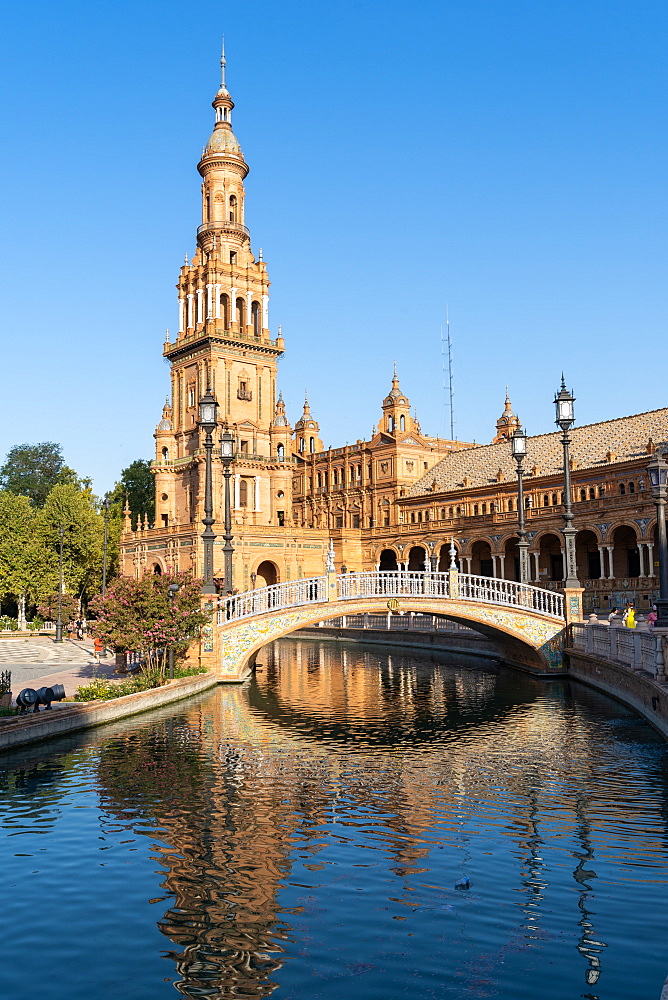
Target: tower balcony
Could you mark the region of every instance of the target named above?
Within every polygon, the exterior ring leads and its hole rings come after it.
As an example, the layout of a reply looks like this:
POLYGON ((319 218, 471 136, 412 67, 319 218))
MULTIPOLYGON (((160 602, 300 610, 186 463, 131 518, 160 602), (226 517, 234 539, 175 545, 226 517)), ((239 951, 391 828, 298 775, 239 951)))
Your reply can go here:
POLYGON ((209 251, 213 244, 214 235, 221 234, 235 236, 246 242, 250 242, 250 233, 247 227, 238 222, 226 221, 210 221, 198 227, 197 232, 197 237, 198 243, 204 250, 209 251))

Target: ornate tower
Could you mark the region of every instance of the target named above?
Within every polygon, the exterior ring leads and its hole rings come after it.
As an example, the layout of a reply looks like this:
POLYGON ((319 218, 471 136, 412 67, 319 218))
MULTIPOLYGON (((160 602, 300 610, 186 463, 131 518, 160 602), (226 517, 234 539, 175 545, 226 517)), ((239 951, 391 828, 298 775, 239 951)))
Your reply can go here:
POLYGON ((388 434, 394 435, 415 430, 419 432, 419 428, 414 426, 414 421, 410 414, 410 403, 407 397, 401 392, 395 364, 392 382, 392 388, 389 394, 383 401, 382 405, 383 415, 378 429, 388 434))
POLYGON ((521 426, 519 418, 514 413, 512 409, 507 387, 506 386, 505 407, 503 413, 496 422, 497 433, 491 443, 494 444, 509 441, 517 428, 521 426))
MULTIPOLYGON (((289 481, 287 468, 272 468, 272 459, 280 467, 272 425, 275 416, 277 362, 283 351, 282 335, 271 338, 268 315, 269 281, 261 250, 255 258, 245 218, 245 180, 249 169, 232 128, 233 102, 225 82, 225 54, 221 59, 221 84, 213 100, 214 127, 197 168, 202 178, 202 221, 197 230, 197 249, 191 261, 186 257, 178 278, 179 331, 175 343, 165 342, 164 355, 171 364, 172 395, 169 416, 164 416, 156 440, 156 525, 195 522, 201 514, 202 445, 197 424, 199 398, 210 387, 219 403, 218 419, 229 426, 236 438, 234 507, 255 525, 276 523, 274 478, 289 481)), ((221 473, 215 462, 214 489, 221 473)))
POLYGON ((319 426, 312 416, 307 394, 306 394, 302 415, 295 425, 295 449, 299 455, 303 456, 307 454, 315 454, 323 451, 322 441, 319 437, 319 426))

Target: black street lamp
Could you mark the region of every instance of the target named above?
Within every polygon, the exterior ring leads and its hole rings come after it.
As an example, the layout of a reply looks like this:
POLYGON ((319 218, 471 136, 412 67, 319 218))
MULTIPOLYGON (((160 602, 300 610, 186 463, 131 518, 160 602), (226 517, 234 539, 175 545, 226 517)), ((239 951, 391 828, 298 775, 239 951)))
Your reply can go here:
POLYGON ((657 612, 656 627, 668 628, 668 547, 666 527, 666 501, 668 493, 668 464, 662 456, 656 453, 649 463, 647 468, 652 496, 656 506, 657 524, 660 597, 656 602, 657 612))
POLYGON ((102 579, 102 598, 104 599, 106 595, 107 575, 108 534, 108 525, 110 502, 108 494, 106 494, 102 504, 103 509, 104 527, 103 554, 102 579))
MULTIPOLYGON (((173 618, 174 601, 176 593, 179 591, 179 584, 173 583, 168 588, 168 595, 173 618)), ((173 644, 170 644, 168 652, 169 670, 169 675, 170 679, 174 679, 174 651, 173 644)))
POLYGON ((59 643, 63 641, 62 600, 63 586, 63 554, 64 526, 60 524, 59 531, 59 584, 57 608, 57 615, 55 641, 59 643))
POLYGON ((526 539, 523 482, 523 464, 527 449, 527 438, 521 427, 517 427, 511 438, 511 447, 512 455, 516 462, 517 466, 518 494, 518 526, 519 582, 523 584, 527 583, 529 578, 528 565, 528 552, 529 544, 526 539))
MULTIPOLYGON (((231 531, 231 509, 230 486, 231 475, 230 467, 234 457, 235 445, 234 436, 226 425, 221 438, 221 457, 223 465, 224 485, 224 543, 223 547, 224 563, 225 591, 233 592, 233 555, 234 549, 232 545, 233 535, 231 531)), ((255 574, 251 574, 254 590, 255 584, 255 574)))
POLYGON ((572 509, 571 486, 569 449, 570 441, 568 432, 574 421, 574 403, 575 399, 566 388, 563 372, 560 392, 555 397, 556 423, 562 430, 564 484, 563 517, 565 526, 562 530, 564 540, 565 562, 565 574, 564 589, 574 589, 580 587, 577 572, 575 539, 576 531, 572 524, 574 517, 572 509))
POLYGON ((211 527, 215 522, 213 515, 212 490, 212 456, 213 440, 212 436, 217 424, 216 416, 218 403, 208 388, 206 394, 199 400, 199 426, 205 433, 205 487, 204 506, 205 516, 202 521, 205 527, 202 535, 204 554, 204 580, 201 592, 206 595, 212 595, 216 593, 216 589, 213 576, 213 548, 216 537, 211 527))

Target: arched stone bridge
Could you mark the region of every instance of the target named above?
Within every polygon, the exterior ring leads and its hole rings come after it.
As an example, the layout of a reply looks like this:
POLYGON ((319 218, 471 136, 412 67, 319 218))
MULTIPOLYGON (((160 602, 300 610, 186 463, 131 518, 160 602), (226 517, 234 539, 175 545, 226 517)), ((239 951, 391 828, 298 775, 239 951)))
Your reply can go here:
MULTIPOLYGON (((452 569, 445 573, 389 572, 334 573, 265 587, 227 598, 214 609, 211 626, 205 628, 202 643, 202 661, 217 671, 221 682, 241 682, 251 672, 258 650, 272 641, 306 626, 343 615, 370 612, 422 612, 436 614, 470 626, 500 644, 506 658, 535 672, 546 673, 562 670, 562 641, 566 620, 563 594, 506 580, 462 574, 452 569)), ((571 595, 567 611, 569 620, 579 617, 571 595)))

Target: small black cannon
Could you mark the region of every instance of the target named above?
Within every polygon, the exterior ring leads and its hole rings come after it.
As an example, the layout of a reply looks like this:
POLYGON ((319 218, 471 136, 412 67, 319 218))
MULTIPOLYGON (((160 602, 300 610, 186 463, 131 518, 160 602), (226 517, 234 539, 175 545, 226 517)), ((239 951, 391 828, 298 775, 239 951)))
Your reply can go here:
POLYGON ((46 710, 50 710, 52 701, 61 701, 66 697, 63 685, 59 684, 55 684, 51 687, 42 687, 36 690, 31 688, 27 688, 22 690, 17 697, 16 702, 20 715, 25 714, 32 707, 34 713, 39 712, 39 706, 43 705, 46 710))

